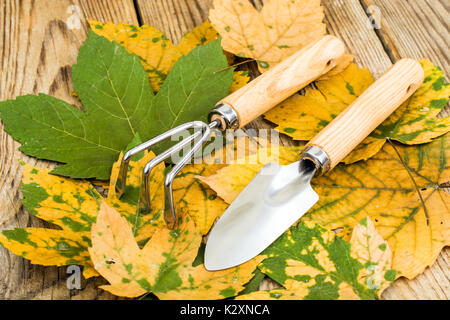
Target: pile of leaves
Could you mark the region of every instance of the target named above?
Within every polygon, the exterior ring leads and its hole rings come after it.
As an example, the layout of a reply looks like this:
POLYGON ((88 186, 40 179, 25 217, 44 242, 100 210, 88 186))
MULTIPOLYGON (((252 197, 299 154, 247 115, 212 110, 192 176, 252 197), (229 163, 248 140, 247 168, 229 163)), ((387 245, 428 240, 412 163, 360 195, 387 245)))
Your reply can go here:
MULTIPOLYGON (((434 262, 443 247, 450 244, 449 196, 441 186, 450 179, 448 132, 450 128, 450 118, 435 118, 448 102, 450 89, 441 70, 427 60, 420 61, 425 73, 425 81, 418 90, 329 174, 314 178, 313 185, 321 199, 309 212, 260 255, 242 265, 221 271, 207 271, 203 265, 204 239, 214 222, 265 163, 271 160, 266 150, 244 138, 247 148, 244 158, 229 164, 219 164, 224 154, 231 152, 234 160, 239 156, 227 146, 208 156, 203 163, 187 165, 174 181, 174 200, 181 221, 173 231, 165 228, 163 182, 167 164, 162 163, 153 170, 150 182, 152 211, 144 215, 138 212, 142 168, 162 147, 134 157, 130 162, 125 195, 120 199, 114 191, 123 151, 179 124, 194 120, 204 120, 217 101, 246 84, 250 79, 246 73, 233 68, 235 56, 256 62, 263 73, 297 50, 326 34, 320 0, 268 1, 259 13, 247 0, 215 0, 209 19, 186 35, 176 46, 160 31, 152 27, 90 21, 91 30, 73 68, 74 87, 83 107, 79 109, 63 101, 44 94, 23 96, 0 103, 0 115, 6 131, 22 144, 20 150, 28 155, 61 163, 53 170, 39 168, 23 162, 22 203, 31 214, 52 224, 55 228, 19 228, 0 232, 0 244, 34 264, 62 266, 75 264, 82 266, 84 277, 102 276, 110 283, 102 288, 118 296, 137 297, 151 293, 160 299, 220 299, 234 297, 241 299, 376 299, 398 276, 413 278, 434 262), (281 287, 267 291, 257 291, 259 284, 267 276, 281 287), (105 180, 106 198, 98 192, 97 180, 105 180)), ((309 140, 361 94, 374 80, 368 70, 351 63, 352 55, 347 55, 336 68, 299 94, 294 95, 264 115, 281 132, 301 141, 309 140)), ((297 160, 303 147, 280 147, 278 161, 284 165, 297 160)))

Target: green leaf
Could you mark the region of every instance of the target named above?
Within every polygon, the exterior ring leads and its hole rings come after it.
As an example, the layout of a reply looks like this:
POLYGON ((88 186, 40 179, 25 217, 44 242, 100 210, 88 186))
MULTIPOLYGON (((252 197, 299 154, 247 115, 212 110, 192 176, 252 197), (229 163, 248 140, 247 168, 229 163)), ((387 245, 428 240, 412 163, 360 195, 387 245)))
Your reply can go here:
POLYGON ((90 127, 97 128, 99 141, 109 141, 118 146, 126 146, 138 132, 145 132, 149 126, 148 121, 141 121, 147 112, 154 95, 149 83, 148 77, 137 56, 129 53, 115 42, 111 42, 91 31, 89 37, 80 50, 77 60, 77 64, 73 66, 73 76, 74 88, 82 102, 87 115, 86 124, 90 127))
POLYGON ((16 140, 22 143, 20 150, 26 154, 34 157, 61 162, 67 164, 57 168, 52 172, 77 178, 86 177, 97 177, 103 179, 107 178, 109 169, 112 163, 118 156, 120 149, 109 140, 100 141, 97 132, 102 129, 86 125, 84 112, 63 101, 41 93, 38 96, 28 95, 0 103, 0 113, 5 126, 5 130, 16 140))
POLYGON ((176 63, 159 93, 154 95, 150 86, 148 77, 138 57, 117 44, 90 32, 88 38, 80 50, 77 63, 73 68, 74 87, 84 107, 82 111, 65 102, 44 94, 23 96, 0 103, 0 114, 5 125, 5 130, 15 139, 22 143, 20 150, 31 156, 63 163, 51 173, 77 178, 95 178, 108 180, 112 166, 119 154, 138 133, 144 141, 180 123, 196 120, 203 120, 214 104, 226 95, 232 82, 232 70, 213 74, 228 65, 218 40, 196 48, 176 63))
MULTIPOLYGON (((192 51, 186 56, 182 56, 175 65, 166 79, 161 89, 153 100, 150 111, 150 119, 155 119, 149 129, 149 135, 143 135, 143 139, 145 140, 183 123, 193 120, 197 120, 206 121, 206 117, 208 113, 218 101, 227 95, 233 80, 233 72, 231 68, 214 74, 228 64, 220 44, 220 39, 214 41, 198 47, 192 51)), ((157 152, 163 148, 167 147, 167 143, 153 148, 157 152)))
POLYGON ((268 257, 260 266, 261 271, 279 283, 288 287, 306 283, 309 291, 304 299, 338 299, 340 287, 343 282, 362 298, 369 299, 376 298, 376 294, 363 286, 357 279, 359 271, 364 267, 358 260, 351 257, 350 252, 351 248, 349 243, 332 235, 318 225, 309 226, 300 221, 297 227, 293 227, 264 252, 268 257))
POLYGON ((261 283, 264 279, 265 278, 265 274, 263 273, 258 269, 256 269, 253 273, 254 275, 252 279, 245 285, 245 289, 240 292, 239 295, 242 295, 251 293, 257 291, 261 283))
POLYGON ((390 269, 392 254, 386 242, 379 234, 369 218, 365 218, 363 223, 354 230, 351 241, 347 242, 318 225, 313 223, 300 221, 297 226, 292 227, 263 252, 267 257, 259 266, 260 271, 265 274, 283 286, 285 289, 276 289, 268 291, 254 291, 238 297, 238 299, 305 299, 315 300, 356 299, 377 299, 383 290, 389 286, 391 281, 384 278, 391 277, 394 271, 390 269), (379 245, 385 245, 384 250, 379 249, 379 245))

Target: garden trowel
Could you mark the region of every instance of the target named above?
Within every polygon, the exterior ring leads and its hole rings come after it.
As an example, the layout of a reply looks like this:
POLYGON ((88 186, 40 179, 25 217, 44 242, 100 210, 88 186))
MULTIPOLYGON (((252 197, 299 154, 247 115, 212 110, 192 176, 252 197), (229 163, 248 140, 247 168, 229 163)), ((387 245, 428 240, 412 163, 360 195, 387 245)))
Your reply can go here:
POLYGON ((316 173, 322 174, 331 170, 399 106, 414 93, 423 81, 424 73, 419 63, 410 59, 402 59, 393 66, 307 144, 298 161, 289 165, 281 165, 274 163, 267 163, 231 204, 213 227, 206 245, 204 264, 207 270, 218 270, 233 267, 243 263, 258 255, 281 235, 318 201, 319 197, 310 185, 310 181, 316 173))

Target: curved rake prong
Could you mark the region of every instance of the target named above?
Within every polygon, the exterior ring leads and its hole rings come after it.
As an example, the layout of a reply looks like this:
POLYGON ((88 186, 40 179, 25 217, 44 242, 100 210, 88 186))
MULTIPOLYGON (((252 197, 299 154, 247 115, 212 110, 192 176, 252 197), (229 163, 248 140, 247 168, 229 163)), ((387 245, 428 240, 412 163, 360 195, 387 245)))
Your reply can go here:
POLYGON ((139 202, 140 213, 149 213, 151 210, 150 187, 150 179, 152 170, 160 163, 170 157, 174 154, 179 151, 194 140, 198 138, 202 133, 202 131, 198 131, 184 139, 170 148, 149 161, 146 165, 143 170, 142 179, 142 186, 140 191, 140 195, 139 202))
POLYGON ((165 202, 165 208, 164 215, 166 224, 170 229, 174 228, 177 222, 176 210, 174 204, 172 188, 173 181, 177 175, 187 163, 203 145, 209 137, 211 130, 210 126, 206 125, 202 130, 202 136, 199 141, 196 142, 191 150, 174 166, 170 172, 166 175, 164 184, 165 202))
POLYGON ((118 176, 115 187, 117 196, 120 198, 125 191, 126 187, 126 183, 128 168, 130 160, 133 156, 149 148, 154 145, 159 143, 169 138, 176 133, 194 128, 202 128, 206 123, 199 121, 195 121, 180 125, 157 136, 133 148, 126 152, 122 159, 120 167, 118 176))

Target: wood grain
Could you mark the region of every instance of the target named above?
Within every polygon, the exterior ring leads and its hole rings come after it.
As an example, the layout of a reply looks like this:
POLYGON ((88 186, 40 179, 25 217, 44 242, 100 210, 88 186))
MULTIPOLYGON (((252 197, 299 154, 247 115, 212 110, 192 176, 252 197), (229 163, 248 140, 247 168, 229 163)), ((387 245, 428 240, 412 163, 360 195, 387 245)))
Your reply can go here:
POLYGON ((137 0, 138 8, 143 23, 151 25, 163 31, 166 36, 176 44, 180 41, 181 37, 187 32, 191 31, 195 26, 200 25, 203 21, 207 19, 209 9, 211 6, 211 0, 137 0))
MULTIPOLYGON (((416 0, 412 1, 392 0, 361 0, 364 9, 377 25, 376 32, 387 53, 393 62, 405 56, 417 59, 427 58, 443 69, 445 76, 448 82, 450 73, 448 50, 448 43, 450 43, 449 23, 450 19, 449 4, 447 0, 416 0)), ((450 299, 449 262, 450 248, 446 247, 442 252, 437 261, 414 280, 408 280, 404 278, 400 278, 382 294, 384 299, 450 299)), ((440 113, 439 117, 450 116, 450 107, 448 106, 440 113)))
POLYGON ((404 102, 417 90, 422 83, 424 78, 424 72, 418 61, 411 59, 402 59, 397 62, 382 76, 378 79, 368 88, 351 104, 313 138, 307 145, 316 146, 323 150, 328 156, 330 160, 330 171, 341 161, 361 142, 399 107, 404 102))
MULTIPOLYGON (((2 36, 0 40, 0 100, 11 99, 24 94, 48 93, 78 106, 78 102, 72 94, 71 66, 75 63, 79 48, 86 37, 88 28, 86 19, 91 18, 116 22, 137 22, 132 0, 120 1, 96 0, 79 0, 75 1, 65 0, 42 0, 38 1, 26 0, 0 0, 0 25, 2 36)), ((44 267, 31 264, 0 246, 0 299, 51 299, 69 298, 74 295, 83 296, 83 291, 76 293, 67 289, 65 281, 67 277, 65 268, 44 267)), ((44 167, 52 166, 50 162, 40 161, 26 157, 18 151, 18 144, 0 128, 0 230, 31 226, 35 227, 48 226, 40 220, 29 215, 20 204, 20 187, 21 171, 17 160, 26 158, 31 163, 44 167)), ((111 297, 100 290, 96 289, 94 283, 99 282, 98 278, 84 283, 88 297, 111 297)))
POLYGON ((219 102, 229 105, 235 110, 239 117, 239 123, 240 127, 244 126, 277 105, 327 72, 337 65, 337 61, 345 54, 345 47, 342 41, 333 36, 327 35, 318 41, 298 51, 245 86, 229 95, 219 102))
POLYGON ((329 32, 341 38, 346 44, 350 53, 355 54, 355 61, 359 66, 368 68, 375 78, 381 77, 392 64, 392 63, 376 33, 372 27, 365 11, 358 0, 324 0, 322 2, 325 9, 325 20, 329 32))
MULTIPOLYGON (((448 9, 450 2, 443 0, 416 0, 412 1, 392 0, 360 0, 366 11, 369 12, 378 27, 375 31, 393 62, 403 57, 410 57, 419 60, 424 58, 428 58, 436 65, 440 66, 443 70, 448 82, 450 73, 449 50, 450 36, 449 29, 450 13, 448 9)), ((450 107, 448 106, 439 116, 450 116, 450 107)))
POLYGON ((418 0, 412 1, 390 0, 361 0, 367 11, 373 13, 373 17, 379 28, 376 30, 392 59, 397 60, 403 57, 408 56, 415 59, 421 59, 426 57, 438 64, 445 70, 449 70, 448 44, 450 43, 450 34, 448 31, 448 23, 450 20, 450 14, 444 5, 444 1, 434 0, 418 0))

